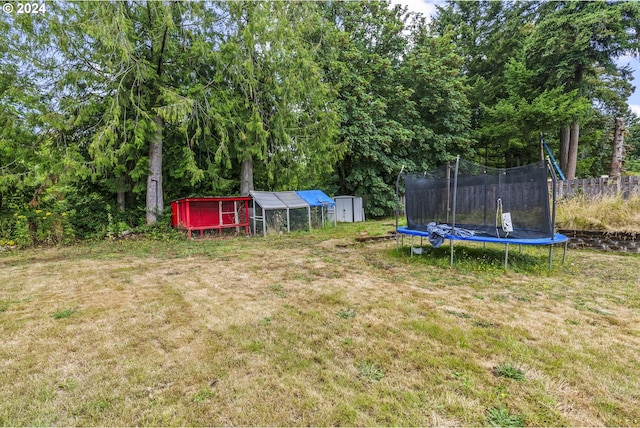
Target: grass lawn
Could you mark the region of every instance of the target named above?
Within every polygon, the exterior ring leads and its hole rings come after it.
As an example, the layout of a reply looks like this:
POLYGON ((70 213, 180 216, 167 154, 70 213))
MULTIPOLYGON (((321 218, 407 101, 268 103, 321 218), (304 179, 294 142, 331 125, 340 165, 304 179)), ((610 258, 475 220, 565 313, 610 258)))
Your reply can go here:
POLYGON ((640 256, 570 250, 563 266, 560 249, 555 251, 554 270, 549 274, 545 248, 510 249, 509 270, 503 270, 504 247, 456 244, 456 265, 449 269, 449 248, 429 249, 421 256, 409 257, 408 247, 396 253, 394 240, 355 244, 357 234, 379 235, 394 228, 389 222, 366 222, 306 233, 254 238, 211 239, 159 238, 81 244, 69 247, 0 252, 0 425, 271 425, 503 425, 639 426, 640 418, 640 256))

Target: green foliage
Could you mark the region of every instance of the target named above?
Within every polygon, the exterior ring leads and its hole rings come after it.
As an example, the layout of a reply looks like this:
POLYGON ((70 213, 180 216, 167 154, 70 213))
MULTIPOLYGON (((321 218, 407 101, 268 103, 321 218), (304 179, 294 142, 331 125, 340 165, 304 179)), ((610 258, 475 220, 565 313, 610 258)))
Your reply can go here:
MULTIPOLYGON (((451 1, 445 6, 438 6, 438 16, 434 23, 435 30, 442 37, 452 38, 455 51, 465 60, 462 66, 469 86, 468 96, 471 110, 471 121, 470 125, 474 139, 473 146, 479 162, 494 166, 505 166, 509 157, 516 158, 512 154, 521 155, 522 147, 533 142, 529 139, 531 130, 520 132, 518 120, 513 121, 513 115, 517 110, 517 106, 511 105, 508 100, 510 92, 531 101, 533 93, 521 91, 520 82, 527 80, 527 71, 517 67, 512 67, 513 81, 509 82, 505 72, 510 62, 519 57, 523 44, 532 30, 531 20, 536 6, 535 2, 487 1, 468 2, 464 1, 451 1), (494 105, 501 100, 505 100, 505 104, 496 109, 494 105)), ((533 141, 538 140, 538 134, 533 141)))
POLYGON ((70 308, 66 309, 57 311, 53 314, 52 315, 53 318, 57 320, 61 319, 68 318, 77 313, 77 310, 74 308, 70 308))
POLYGON ((183 232, 172 227, 171 223, 170 208, 166 208, 163 214, 157 222, 150 225, 143 224, 133 229, 134 232, 143 234, 148 238, 156 241, 171 242, 178 240, 184 240, 185 236, 183 232))
POLYGON ((547 141, 553 146, 558 139, 561 129, 572 122, 580 125, 580 149, 577 175, 598 175, 608 167, 611 141, 607 130, 615 116, 625 116, 628 109, 626 101, 630 93, 630 70, 615 63, 619 56, 634 52, 637 46, 640 5, 636 2, 538 2, 452 1, 441 7, 433 26, 441 36, 451 35, 460 54, 465 59, 464 68, 471 90, 469 94, 473 112, 472 123, 478 157, 486 164, 498 166, 515 166, 539 159, 539 133, 548 133, 547 141))
POLYGON ((341 309, 335 314, 339 317, 343 319, 348 319, 353 318, 357 315, 356 314, 355 310, 351 309, 341 309))
POLYGON ((304 183, 321 177, 330 172, 334 163, 343 153, 343 145, 335 142, 337 122, 334 89, 326 81, 316 61, 322 54, 324 32, 329 31, 319 12, 319 4, 308 2, 229 2, 221 5, 230 16, 230 32, 225 35, 219 58, 218 79, 230 82, 230 86, 218 92, 219 102, 217 115, 220 119, 221 134, 231 144, 220 153, 220 161, 227 165, 238 165, 247 160, 252 162, 260 188, 283 189, 297 188, 304 183))
POLYGON ((337 164, 338 186, 341 193, 366 196, 366 209, 369 216, 376 217, 391 214, 395 207, 395 180, 403 165, 408 171, 426 169, 450 159, 456 154, 468 153, 468 141, 465 137, 469 114, 464 85, 460 75, 461 59, 453 53, 448 40, 432 37, 421 21, 413 20, 399 7, 390 8, 385 2, 332 3, 326 12, 342 24, 336 37, 341 47, 325 66, 334 85, 339 89, 338 99, 342 115, 339 139, 347 144, 347 150, 343 160, 337 164), (407 38, 404 32, 411 28, 413 34, 407 38))
POLYGON ((508 408, 502 405, 497 408, 488 408, 487 413, 486 423, 491 426, 496 427, 520 427, 525 426, 525 419, 523 416, 511 414, 508 408))
POLYGON ((579 96, 577 90, 567 92, 561 87, 540 91, 532 85, 532 73, 523 61, 511 58, 505 66, 506 98, 498 101, 492 106, 482 106, 485 117, 484 125, 477 131, 481 139, 500 143, 492 145, 491 151, 494 156, 501 153, 509 165, 527 164, 539 157, 540 151, 538 141, 541 133, 555 134, 556 130, 571 121, 573 117, 584 117, 591 108, 590 100, 579 96))
POLYGON ((89 238, 102 237, 106 235, 106 228, 108 221, 109 206, 105 197, 97 192, 84 193, 78 192, 71 192, 67 197, 67 201, 70 211, 70 221, 79 238, 89 238))
POLYGON ((203 387, 199 392, 194 395, 194 401, 196 402, 200 402, 207 401, 215 396, 215 391, 208 387, 203 387))
POLYGON ((25 207, 24 209, 13 211, 13 215, 6 215, 0 218, 0 241, 5 242, 9 245, 16 245, 20 247, 30 246, 35 244, 39 245, 68 244, 76 237, 69 217, 69 213, 63 208, 62 204, 58 204, 50 209, 25 207))
POLYGON ((503 377, 516 380, 521 381, 525 379, 525 375, 524 371, 518 368, 513 366, 509 363, 503 363, 502 365, 494 367, 493 370, 494 375, 499 377, 503 377))
POLYGON ((370 362, 366 361, 359 361, 356 365, 361 378, 367 381, 381 381, 384 377, 384 370, 376 365, 370 362))

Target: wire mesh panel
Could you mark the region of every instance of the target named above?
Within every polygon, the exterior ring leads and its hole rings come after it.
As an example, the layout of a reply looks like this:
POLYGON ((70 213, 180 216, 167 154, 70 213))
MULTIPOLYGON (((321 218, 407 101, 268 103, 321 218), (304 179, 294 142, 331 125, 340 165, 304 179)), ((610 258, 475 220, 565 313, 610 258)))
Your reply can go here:
POLYGON ((287 213, 287 209, 272 209, 268 210, 265 210, 266 232, 269 233, 284 233, 288 232, 290 226, 288 222, 287 213))
POLYGON ((446 166, 424 173, 404 175, 406 195, 406 210, 409 229, 425 231, 428 223, 453 224, 455 211, 455 226, 471 230, 478 235, 527 239, 553 236, 553 228, 550 210, 548 184, 548 168, 544 161, 520 167, 499 169, 484 166, 460 160, 455 176, 455 168, 446 166))
POLYGON ((404 175, 405 189, 405 210, 409 229, 422 231, 426 231, 428 223, 432 222, 448 224, 450 221, 449 217, 451 213, 451 179, 452 175, 448 166, 446 165, 441 167, 427 172, 417 173, 409 173, 404 175))

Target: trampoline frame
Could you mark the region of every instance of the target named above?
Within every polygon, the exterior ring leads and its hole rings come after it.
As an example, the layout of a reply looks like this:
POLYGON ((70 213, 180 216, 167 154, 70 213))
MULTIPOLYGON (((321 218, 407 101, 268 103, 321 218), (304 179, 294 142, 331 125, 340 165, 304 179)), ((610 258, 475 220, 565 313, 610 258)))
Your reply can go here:
MULTIPOLYGON (((509 245, 516 245, 520 246, 524 245, 535 246, 549 246, 549 270, 552 271, 553 251, 553 246, 557 244, 564 244, 564 248, 562 264, 565 263, 569 237, 555 232, 554 237, 531 239, 497 238, 495 237, 481 236, 461 237, 449 234, 445 236, 445 240, 449 240, 450 246, 450 266, 453 266, 453 247, 454 249, 453 241, 462 241, 499 244, 505 244, 505 253, 504 266, 506 270, 508 266, 509 245)), ((411 236, 411 256, 413 256, 416 247, 413 244, 413 236, 420 236, 420 249, 422 246, 424 238, 429 238, 429 233, 410 229, 405 226, 397 227, 396 240, 397 249, 399 248, 398 239, 398 235, 400 235, 402 248, 404 248, 404 235, 411 236)))

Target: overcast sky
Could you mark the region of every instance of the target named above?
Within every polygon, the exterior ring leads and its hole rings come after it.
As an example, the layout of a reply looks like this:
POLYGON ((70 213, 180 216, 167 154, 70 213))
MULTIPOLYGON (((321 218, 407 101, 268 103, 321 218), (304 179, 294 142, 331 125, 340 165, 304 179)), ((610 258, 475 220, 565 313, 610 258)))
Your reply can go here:
MULTIPOLYGON (((620 59, 618 62, 623 65, 629 64, 634 71, 634 79, 632 83, 636 88, 634 94, 629 98, 628 102, 632 111, 634 111, 636 115, 640 117, 640 61, 636 58, 626 57, 620 59)), ((406 5, 409 9, 411 11, 422 13, 424 16, 429 17, 436 12, 435 4, 444 3, 443 1, 411 0, 391 0, 391 4, 399 4, 406 5)))
POLYGON ((422 13, 426 17, 430 17, 432 13, 434 13, 436 8, 435 7, 436 3, 445 3, 443 2, 430 1, 420 0, 391 0, 391 4, 400 4, 408 6, 410 11, 422 13))

